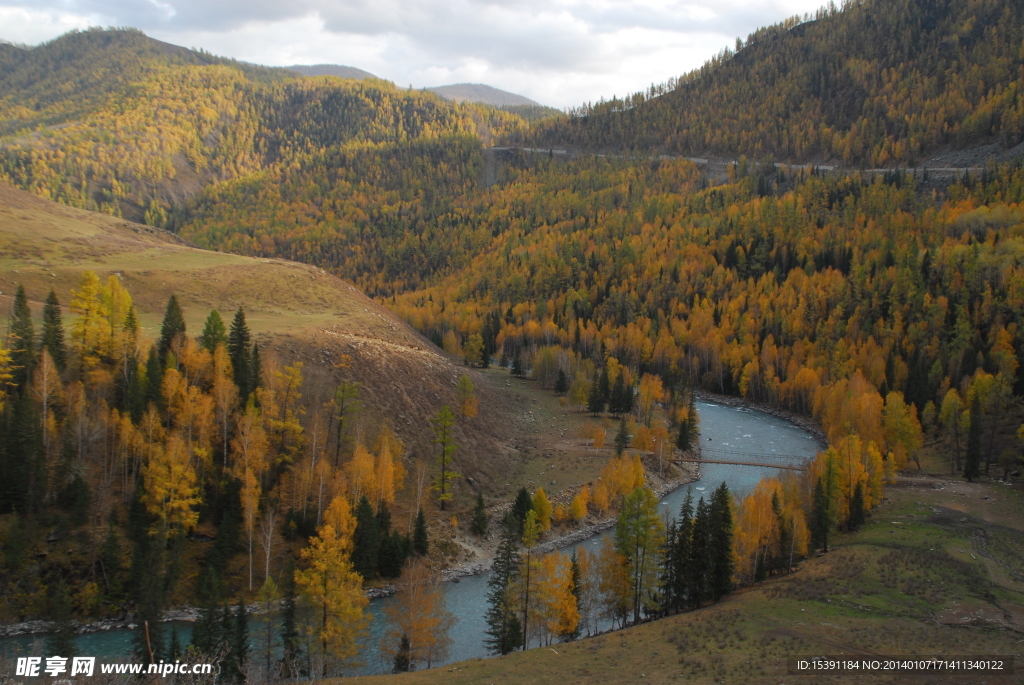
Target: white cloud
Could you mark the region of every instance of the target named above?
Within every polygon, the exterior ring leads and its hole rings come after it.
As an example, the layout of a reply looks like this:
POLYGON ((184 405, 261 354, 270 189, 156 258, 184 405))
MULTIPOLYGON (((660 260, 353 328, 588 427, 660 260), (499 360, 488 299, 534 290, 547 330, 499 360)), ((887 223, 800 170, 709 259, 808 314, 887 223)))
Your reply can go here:
POLYGON ((35 0, 0 0, 0 38, 32 45, 74 28, 96 25, 135 26, 166 42, 204 48, 214 53, 263 64, 332 63, 356 66, 403 85, 430 86, 456 82, 484 82, 559 108, 628 93, 693 69, 738 37, 793 14, 815 10, 821 0, 635 0, 507 0, 296 0, 287 3, 271 0, 35 0))

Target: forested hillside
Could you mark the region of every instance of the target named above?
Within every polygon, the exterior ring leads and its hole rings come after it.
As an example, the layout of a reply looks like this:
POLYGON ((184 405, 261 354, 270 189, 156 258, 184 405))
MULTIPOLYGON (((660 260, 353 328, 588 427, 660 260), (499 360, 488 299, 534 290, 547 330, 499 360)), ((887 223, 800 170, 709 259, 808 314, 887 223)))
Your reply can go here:
POLYGON ((697 69, 658 88, 580 108, 571 119, 552 122, 517 138, 530 145, 687 155, 721 155, 798 162, 833 160, 849 166, 914 165, 942 146, 971 146, 990 139, 1012 148, 1024 139, 1024 27, 1024 5, 1006 0, 857 0, 820 10, 812 21, 797 17, 757 31, 697 69))
POLYGON ((253 67, 164 44, 131 30, 89 31, 65 36, 30 50, 5 46, 0 75, 0 180, 55 200, 161 226, 171 212, 209 184, 302 161, 308 156, 345 146, 353 149, 454 135, 475 135, 482 141, 524 125, 523 118, 481 105, 452 103, 424 91, 408 91, 376 79, 356 81, 326 77, 304 78, 288 70, 253 67))

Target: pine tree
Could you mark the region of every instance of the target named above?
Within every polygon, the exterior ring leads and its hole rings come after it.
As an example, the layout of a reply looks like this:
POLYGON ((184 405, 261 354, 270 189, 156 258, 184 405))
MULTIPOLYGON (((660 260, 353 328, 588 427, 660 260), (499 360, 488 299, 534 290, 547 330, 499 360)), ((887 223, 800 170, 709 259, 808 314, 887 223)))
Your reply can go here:
POLYGON ((156 346, 152 346, 147 357, 145 379, 146 383, 145 390, 145 405, 160 408, 163 400, 162 391, 162 385, 164 372, 164 368, 160 363, 156 346))
POLYGON ((626 390, 624 383, 624 374, 620 372, 615 382, 612 387, 609 399, 608 406, 609 412, 616 416, 621 416, 624 412, 624 407, 626 402, 625 397, 626 390))
POLYGON ((597 415, 603 413, 605 409, 605 403, 599 383, 592 383, 588 394, 587 403, 587 408, 588 412, 596 416, 597 415))
POLYGON ((533 502, 529 493, 525 487, 521 487, 515 499, 511 513, 517 524, 517 533, 521 537, 527 515, 533 508, 533 502))
POLYGON ((198 600, 199 606, 199 613, 192 630, 191 645, 204 655, 215 654, 221 641, 221 624, 220 620, 221 608, 219 602, 220 590, 217 570, 208 562, 200 573, 198 600))
POLYGON ((225 661, 226 679, 239 683, 245 683, 244 671, 249 649, 248 612, 243 600, 239 597, 236 605, 234 614, 231 618, 229 629, 225 630, 225 634, 230 635, 228 642, 228 651, 225 661))
POLYGON ((407 635, 403 634, 401 638, 398 650, 395 655, 393 665, 393 673, 401 673, 410 671, 411 661, 411 648, 409 639, 407 635))
POLYGON ((496 552, 488 585, 486 623, 484 643, 490 653, 504 655, 518 649, 524 642, 514 602, 513 581, 520 563, 518 544, 520 535, 518 522, 509 517, 504 523, 498 547, 496 552))
POLYGON ((263 387, 262 365, 259 346, 258 342, 254 342, 252 346, 250 357, 249 380, 250 385, 249 390, 250 393, 254 392, 259 388, 263 387))
POLYGON ((13 374, 12 382, 20 392, 24 390, 31 378, 35 359, 34 343, 35 339, 34 329, 31 312, 24 286, 18 285, 13 305, 13 312, 10 325, 9 344, 13 374))
POLYGON ((289 554, 282 578, 281 630, 280 634, 282 647, 281 678, 295 680, 299 674, 299 660, 302 649, 302 645, 296 619, 297 597, 295 582, 295 573, 294 558, 289 554))
POLYGON ((559 369, 557 377, 554 386, 554 392, 558 395, 565 395, 569 388, 568 377, 563 369, 559 369))
POLYGON ((716 603, 723 596, 732 590, 734 569, 733 548, 733 539, 734 525, 732 511, 732 495, 724 482, 713 492, 710 508, 711 531, 709 556, 712 566, 710 574, 710 587, 711 597, 716 603))
POLYGON ((445 404, 431 420, 435 433, 435 442, 440 448, 438 459, 438 473, 433 486, 438 492, 438 498, 441 510, 445 511, 447 502, 453 499, 452 481, 460 476, 452 468, 452 457, 457 447, 454 441, 453 432, 455 418, 449 407, 445 404))
POLYGON ((812 498, 812 505, 810 526, 811 530, 811 544, 814 549, 821 549, 827 552, 829 527, 828 514, 828 503, 821 477, 816 480, 812 498))
POLYGON ((511 371, 512 375, 518 378, 522 378, 525 374, 521 353, 517 351, 513 359, 511 371))
POLYGON ((630 441, 630 438, 624 414, 619 423, 619 427, 615 439, 615 443, 616 455, 621 457, 624 452, 629 445, 630 441))
POLYGON ((412 542, 412 548, 414 553, 419 556, 426 556, 428 553, 428 538, 427 527, 424 513, 421 507, 418 511, 414 526, 414 530, 412 542))
POLYGON ((246 321, 244 311, 240 306, 234 316, 229 332, 227 345, 233 371, 235 384, 239 390, 239 395, 243 402, 247 398, 251 388, 250 374, 251 366, 251 345, 250 334, 246 321))
POLYGON ((691 529, 690 546, 685 573, 688 599, 690 607, 697 607, 709 597, 710 582, 709 573, 711 545, 711 524, 709 507, 702 496, 696 506, 691 529))
POLYGON ((364 495, 360 500, 356 508, 356 526, 353 541, 352 563, 355 571, 362 575, 364 579, 372 579, 376 572, 381 541, 380 523, 375 515, 367 497, 364 495))
POLYGON ((175 295, 172 294, 165 309, 165 313, 161 327, 161 331, 157 349, 161 366, 166 367, 167 356, 171 351, 175 338, 186 333, 186 326, 182 310, 175 295))
POLYGON ((488 526, 488 517, 483 498, 482 493, 478 492, 477 501, 472 515, 471 524, 471 532, 475 535, 486 539, 488 526))
POLYGON ((970 483, 981 474, 981 463, 982 417, 978 393, 974 393, 970 406, 966 458, 964 468, 964 476, 970 483))
POLYGON ((61 309, 56 293, 51 289, 47 297, 43 310, 43 324, 41 344, 44 348, 48 349, 54 362, 61 371, 65 370, 67 359, 67 351, 61 309))
POLYGON ((228 340, 227 329, 221 316, 217 310, 212 310, 205 321, 203 330, 198 341, 201 346, 212 354, 218 345, 223 344, 227 344, 228 340))
POLYGON ((50 603, 50 609, 51 627, 44 644, 44 651, 46 655, 59 656, 70 659, 78 654, 74 639, 75 633, 74 625, 71 619, 71 599, 65 582, 61 579, 54 590, 50 603))
POLYGON ((182 655, 182 649, 176 628, 172 623, 170 640, 168 650, 168 661, 174 661, 179 660, 182 655))
POLYGON ((865 502, 862 482, 858 481, 856 485, 850 502, 847 526, 849 530, 854 531, 858 530, 864 523, 866 519, 865 502))

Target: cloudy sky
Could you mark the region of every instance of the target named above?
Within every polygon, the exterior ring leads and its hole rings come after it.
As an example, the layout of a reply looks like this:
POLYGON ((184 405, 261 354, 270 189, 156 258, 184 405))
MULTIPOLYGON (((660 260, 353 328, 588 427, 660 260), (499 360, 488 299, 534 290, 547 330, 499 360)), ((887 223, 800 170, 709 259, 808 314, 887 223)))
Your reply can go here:
POLYGON ((713 54, 759 27, 819 8, 823 0, 635 0, 267 0, 0 0, 0 39, 34 46, 72 29, 93 26, 131 26, 161 40, 251 62, 272 65, 332 63, 355 66, 402 85, 420 87, 462 82, 480 82, 525 95, 550 106, 561 108, 638 90, 698 67, 713 54))

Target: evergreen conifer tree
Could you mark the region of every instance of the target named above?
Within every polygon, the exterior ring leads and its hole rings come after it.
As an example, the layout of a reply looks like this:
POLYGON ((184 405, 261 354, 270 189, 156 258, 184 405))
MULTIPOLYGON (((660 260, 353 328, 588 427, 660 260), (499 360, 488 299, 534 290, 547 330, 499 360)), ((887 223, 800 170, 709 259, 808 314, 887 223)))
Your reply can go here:
POLYGON ((156 346, 152 346, 149 351, 146 364, 145 393, 145 404, 160 408, 162 401, 162 385, 164 372, 164 368, 160 363, 156 346))
POLYGON ((24 390, 31 379, 35 358, 34 342, 35 338, 33 321, 25 289, 20 284, 15 295, 10 326, 9 343, 13 375, 12 382, 19 391, 24 390))
POLYGON ((393 673, 402 673, 410 671, 411 663, 411 645, 407 634, 403 633, 400 640, 399 648, 395 655, 393 665, 393 673))
POLYGON ((514 518, 508 517, 504 522, 488 585, 486 623, 484 643, 490 653, 504 655, 518 649, 523 643, 522 631, 514 601, 513 581, 519 569, 519 525, 514 518))
POLYGON ((533 509, 533 503, 532 498, 525 487, 521 487, 513 504, 512 515, 516 521, 518 534, 522 536, 523 528, 528 512, 533 509))
POLYGON ((50 609, 51 627, 44 644, 44 651, 47 656, 60 656, 70 659, 78 654, 74 640, 75 632, 74 625, 71 619, 71 599, 65 583, 62 578, 57 584, 50 600, 50 609))
POLYGON ((203 330, 198 341, 201 346, 212 354, 219 344, 227 344, 228 340, 227 329, 221 316, 217 310, 212 310, 205 321, 203 330))
POLYGON ((969 410, 969 421, 966 458, 964 468, 964 476, 970 483, 981 474, 981 460, 982 418, 979 399, 975 392, 969 410))
POLYGON ((471 521, 471 532, 480 537, 486 537, 488 526, 488 517, 481 491, 478 493, 477 501, 473 513, 471 521))
POLYGON ((604 412, 605 404, 601 391, 599 383, 596 382, 591 384, 587 400, 587 411, 595 416, 604 412))
POLYGON ((251 346, 250 332, 246 322, 244 310, 239 306, 233 319, 228 337, 227 347, 231 361, 235 384, 238 388, 240 397, 247 398, 250 388, 251 346))
POLYGON ((565 395, 569 388, 568 378, 564 370, 559 369, 557 377, 554 386, 554 392, 558 395, 565 395))
POLYGON ((252 346, 250 357, 249 380, 249 393, 255 392, 259 388, 263 387, 262 366, 259 344, 255 341, 252 346))
POLYGON ((521 352, 517 351, 513 359, 511 373, 514 377, 520 378, 524 376, 525 372, 521 352))
POLYGON ((43 310, 42 346, 48 349, 54 362, 61 371, 65 370, 67 359, 67 354, 65 337, 60 306, 56 293, 51 289, 47 297, 43 310))
POLYGON ((165 309, 165 313, 161 327, 161 331, 157 349, 161 366, 166 367, 167 356, 176 337, 186 333, 186 326, 182 310, 175 295, 172 294, 165 309))
POLYGON ((419 508, 415 522, 412 543, 412 549, 415 554, 419 556, 427 556, 429 543, 425 515, 422 508, 419 508))
POLYGON ((282 649, 281 674, 284 679, 296 679, 299 674, 299 660, 302 649, 302 643, 296 620, 297 594, 294 576, 295 572, 294 558, 290 554, 282 576, 281 641, 282 649))
POLYGON ((621 456, 629 445, 630 441, 625 415, 623 415, 619 423, 619 427, 615 439, 615 448, 617 456, 621 456))
POLYGON ((353 537, 353 549, 351 557, 354 570, 368 580, 374 577, 376 571, 381 540, 380 524, 367 497, 363 495, 360 499, 355 511, 356 525, 353 537))
POLYGON ((245 683, 244 670, 249 651, 248 610, 240 596, 236 605, 234 615, 230 618, 229 629, 224 632, 230 636, 228 643, 228 653, 226 659, 226 670, 228 679, 237 683, 245 683))
POLYGON ((689 554, 685 572, 688 600, 691 607, 697 607, 709 597, 709 573, 711 546, 711 524, 709 507, 702 496, 697 504, 692 522, 689 554))
POLYGON ((821 476, 816 481, 812 496, 811 525, 811 544, 814 549, 828 550, 828 536, 829 530, 828 509, 829 505, 827 499, 821 476))
POLYGON ((711 500, 711 559, 712 567, 710 581, 711 598, 718 601, 732 590, 732 574, 735 569, 735 563, 732 556, 732 534, 733 530, 732 511, 732 495, 729 491, 729 486, 723 483, 716 488, 711 500))
POLYGON ((850 501, 847 527, 852 531, 858 530, 864 523, 866 519, 865 502, 862 482, 858 481, 855 487, 850 501))

